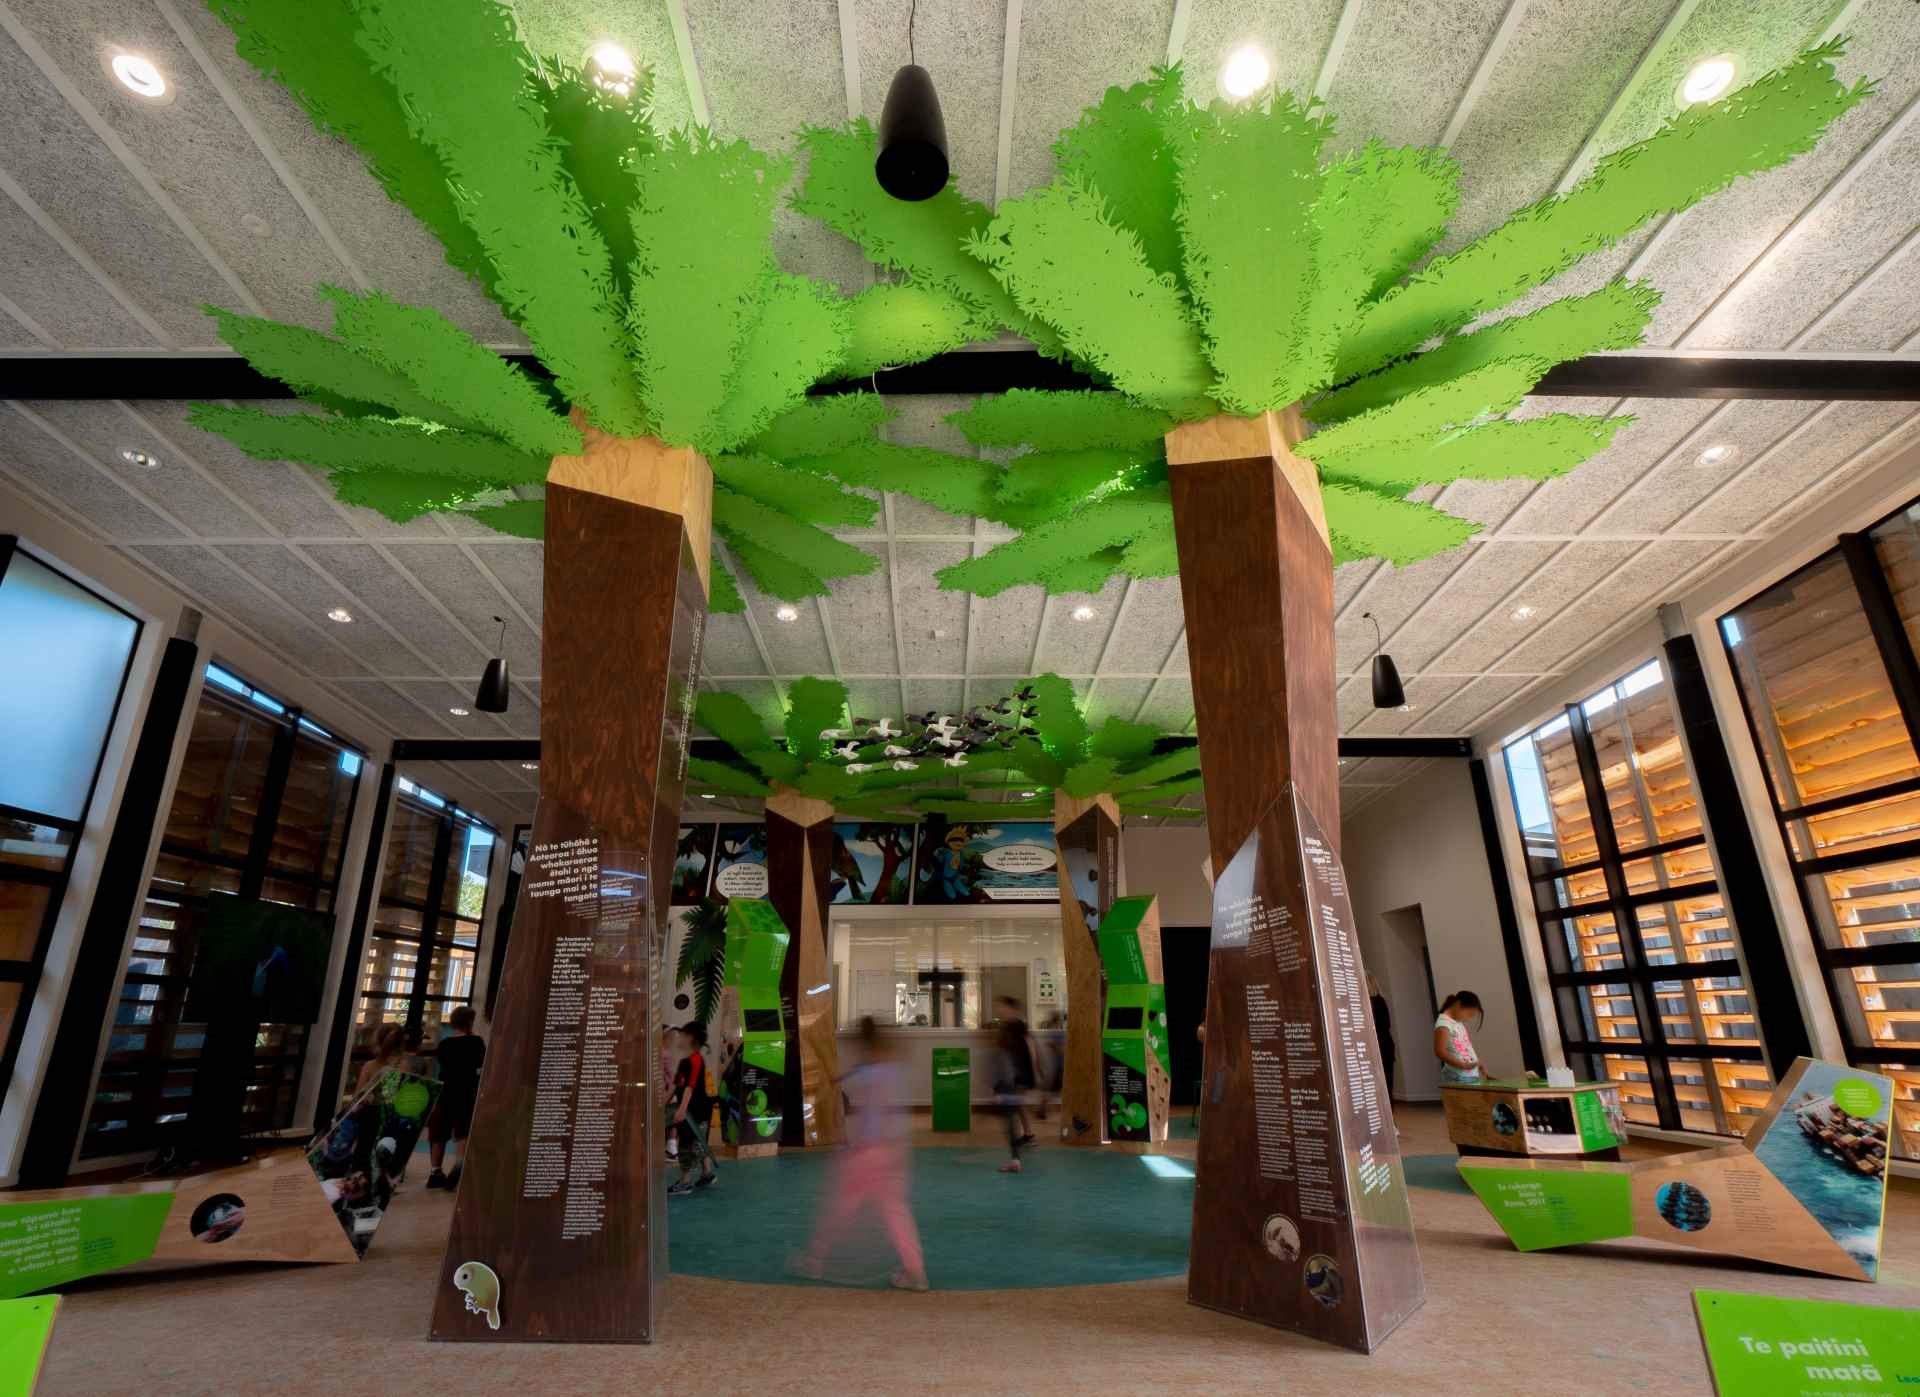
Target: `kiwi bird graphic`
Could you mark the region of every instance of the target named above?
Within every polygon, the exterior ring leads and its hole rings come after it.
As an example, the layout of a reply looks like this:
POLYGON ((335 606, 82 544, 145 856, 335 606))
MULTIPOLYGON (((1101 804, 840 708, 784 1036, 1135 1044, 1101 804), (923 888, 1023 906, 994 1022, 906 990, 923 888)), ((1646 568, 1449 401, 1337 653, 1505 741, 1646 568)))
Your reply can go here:
POLYGON ((495 1272, 484 1263, 468 1262, 460 1265, 453 1275, 453 1285, 463 1293, 467 1311, 485 1315, 490 1329, 497 1330, 501 1327, 499 1306, 500 1282, 495 1272))

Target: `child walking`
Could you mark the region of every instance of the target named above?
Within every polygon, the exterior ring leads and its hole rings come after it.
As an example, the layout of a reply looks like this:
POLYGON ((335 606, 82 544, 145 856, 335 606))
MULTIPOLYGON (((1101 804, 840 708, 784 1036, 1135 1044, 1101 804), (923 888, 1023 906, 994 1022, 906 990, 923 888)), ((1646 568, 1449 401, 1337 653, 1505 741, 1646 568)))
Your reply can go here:
POLYGON ((461 1005, 452 1010, 447 1019, 453 1032, 436 1047, 442 1091, 428 1119, 431 1169, 427 1188, 457 1188, 476 1101, 486 1043, 474 1031, 476 1013, 470 1005, 461 1005), (443 1171, 449 1140, 457 1142, 461 1153, 450 1170, 443 1171))
POLYGON ((680 1196, 713 1185, 717 1180, 714 1162, 706 1140, 708 1122, 712 1107, 705 1085, 706 1071, 704 1052, 707 1037, 705 1024, 690 1020, 680 1029, 684 1055, 674 1075, 674 1126, 678 1141, 679 1179, 666 1190, 670 1196, 680 1196), (691 1178, 696 1157, 700 1164, 700 1176, 697 1182, 691 1178))

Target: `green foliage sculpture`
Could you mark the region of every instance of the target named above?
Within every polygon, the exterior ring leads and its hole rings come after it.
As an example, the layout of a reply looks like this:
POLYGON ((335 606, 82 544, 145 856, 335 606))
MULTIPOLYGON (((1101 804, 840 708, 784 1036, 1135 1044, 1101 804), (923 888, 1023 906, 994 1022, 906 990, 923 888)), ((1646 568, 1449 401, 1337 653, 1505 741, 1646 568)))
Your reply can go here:
POLYGON ((843 683, 807 677, 792 683, 780 731, 769 728, 742 696, 726 691, 702 693, 696 707, 697 724, 731 749, 726 760, 691 758, 687 777, 692 790, 756 798, 786 790, 831 803, 840 814, 881 820, 935 812, 954 820, 1052 818, 1054 789, 1079 797, 1112 793, 1123 813, 1191 819, 1202 812, 1171 803, 1200 789, 1198 746, 1189 739, 1170 738, 1152 726, 1111 718, 1090 726, 1070 682, 1052 673, 1032 679, 997 704, 963 715, 925 714, 899 722, 850 717, 843 683), (1020 796, 988 800, 1016 780, 1023 784, 1020 796))
MULTIPOLYGON (((877 441, 873 430, 893 414, 869 397, 822 417, 801 401, 813 384, 932 353, 979 333, 988 320, 920 287, 879 287, 856 298, 779 268, 770 242, 777 201, 792 172, 789 162, 699 130, 660 134, 648 120, 648 76, 623 93, 560 61, 537 61, 520 46, 510 5, 487 0, 440 6, 412 0, 210 0, 246 60, 291 92, 318 127, 355 143, 390 196, 410 209, 443 245, 450 263, 478 283, 529 340, 551 383, 509 365, 435 310, 323 287, 334 311, 333 334, 214 310, 223 339, 262 372, 291 386, 317 411, 285 414, 198 404, 192 420, 257 457, 324 467, 341 498, 403 521, 433 510, 462 510, 501 532, 541 538, 545 518, 537 495, 552 455, 580 452, 583 428, 699 449, 714 470, 713 527, 760 588, 785 600, 826 593, 830 579, 874 570, 878 560, 821 527, 870 524, 877 502, 844 487, 930 473, 930 456, 877 441)), ((736 583, 716 559, 713 609, 741 609, 736 583)))
POLYGON ((1178 571, 1162 437, 1179 422, 1300 407, 1317 429, 1294 449, 1318 468, 1335 563, 1372 556, 1404 565, 1463 542, 1478 526, 1405 496, 1418 487, 1463 479, 1550 478, 1605 447, 1629 418, 1557 413, 1515 420, 1507 415, 1556 362, 1640 343, 1658 293, 1625 280, 1500 319, 1497 314, 1590 254, 1749 175, 1790 161, 1872 89, 1834 78, 1835 41, 1715 101, 1685 109, 1649 138, 1603 157, 1575 187, 1524 208, 1478 239, 1428 261, 1456 207, 1458 169, 1444 150, 1368 144, 1347 156, 1325 157, 1332 121, 1284 93, 1244 106, 1197 107, 1183 97, 1177 69, 1108 93, 1055 143, 1056 179, 989 212, 949 191, 925 205, 889 204, 859 168, 872 136, 864 124, 807 135, 813 160, 799 204, 926 290, 1029 333, 1044 351, 1068 356, 1117 392, 1009 392, 952 418, 975 446, 1022 449, 1011 465, 973 488, 992 497, 978 512, 1022 529, 1018 537, 939 573, 943 585, 985 596, 1033 582, 1055 591, 1094 591, 1111 576, 1156 577, 1178 571))

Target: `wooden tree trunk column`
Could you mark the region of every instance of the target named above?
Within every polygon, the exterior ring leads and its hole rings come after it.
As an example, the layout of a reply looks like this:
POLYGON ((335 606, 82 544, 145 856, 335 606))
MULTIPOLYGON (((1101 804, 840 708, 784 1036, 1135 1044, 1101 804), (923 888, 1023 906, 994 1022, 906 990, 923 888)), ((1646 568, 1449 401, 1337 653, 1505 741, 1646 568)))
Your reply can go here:
POLYGON ((1298 408, 1251 418, 1217 418, 1178 427, 1166 439, 1208 823, 1214 885, 1205 1066, 1189 1275, 1190 1301, 1370 1352, 1423 1301, 1424 1291, 1399 1156, 1340 861, 1331 549, 1315 469, 1289 449, 1304 435, 1298 408))
POLYGON ((584 430, 585 453, 552 461, 546 503, 540 797, 461 1187, 435 1299, 432 1335, 440 1339, 651 1342, 667 1258, 661 1154, 666 1083, 658 1081, 658 1034, 667 986, 661 979, 670 885, 707 600, 711 474, 693 450, 584 430))
POLYGON ((1119 814, 1111 795, 1078 798, 1056 789, 1054 818, 1068 1012, 1066 1040, 1062 1066, 1061 1139, 1071 1145, 1100 1145, 1108 1142, 1102 1056, 1102 1026, 1104 1019, 1104 980, 1097 937, 1100 920, 1112 905, 1117 891, 1119 814))
POLYGON ((769 900, 793 936, 781 983, 782 1014, 787 1038, 786 1105, 780 1143, 791 1146, 837 1145, 842 1137, 841 1093, 835 1083, 837 1055, 828 930, 828 885, 832 851, 832 804, 778 787, 765 803, 769 900))

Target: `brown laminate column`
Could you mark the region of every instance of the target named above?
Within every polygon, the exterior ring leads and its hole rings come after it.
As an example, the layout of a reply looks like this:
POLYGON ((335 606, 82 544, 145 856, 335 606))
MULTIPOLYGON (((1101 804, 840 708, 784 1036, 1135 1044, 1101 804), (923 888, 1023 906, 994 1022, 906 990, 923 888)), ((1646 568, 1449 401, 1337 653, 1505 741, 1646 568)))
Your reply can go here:
POLYGON ((782 1012, 787 1036, 786 1104, 781 1143, 795 1147, 839 1144, 842 1134, 841 1097, 836 1085, 837 1055, 828 936, 828 887, 833 837, 831 804, 778 787, 766 802, 768 898, 793 936, 781 983, 782 1012))
POLYGON ((1056 790, 1054 820, 1068 1011, 1066 1042, 1062 1067, 1061 1142, 1076 1145, 1103 1145, 1108 1139, 1102 1060, 1103 976, 1097 938, 1098 924, 1117 896, 1119 821, 1117 805, 1109 794, 1080 799, 1056 790))
POLYGON ((449 1242, 435 1296, 432 1335, 441 1339, 651 1342, 667 1258, 661 1170, 664 1084, 658 1080, 658 1019, 665 999, 660 974, 693 699, 706 611, 711 475, 698 454, 647 440, 610 438, 588 429, 584 455, 555 458, 548 477, 543 629, 541 793, 449 1242))

